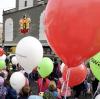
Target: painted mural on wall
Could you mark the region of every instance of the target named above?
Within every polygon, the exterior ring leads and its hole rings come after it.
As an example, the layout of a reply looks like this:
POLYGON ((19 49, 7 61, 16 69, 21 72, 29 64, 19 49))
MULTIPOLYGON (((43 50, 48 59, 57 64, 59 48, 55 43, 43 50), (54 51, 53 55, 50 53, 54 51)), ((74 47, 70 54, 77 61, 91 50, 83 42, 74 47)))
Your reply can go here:
POLYGON ((20 33, 21 33, 25 34, 29 32, 30 27, 31 19, 26 17, 26 15, 24 15, 23 18, 21 18, 19 22, 20 26, 20 33))

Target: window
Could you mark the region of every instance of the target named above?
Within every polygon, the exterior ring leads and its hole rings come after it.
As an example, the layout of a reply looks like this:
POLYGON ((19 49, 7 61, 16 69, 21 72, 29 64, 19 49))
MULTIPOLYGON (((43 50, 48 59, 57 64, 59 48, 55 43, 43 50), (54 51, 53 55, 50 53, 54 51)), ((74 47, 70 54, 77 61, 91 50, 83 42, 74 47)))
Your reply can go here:
POLYGON ((12 18, 8 18, 5 22, 5 41, 13 41, 13 19, 12 18))
POLYGON ((45 32, 44 29, 45 31, 44 20, 44 11, 43 11, 40 16, 40 20, 39 29, 39 40, 46 40, 45 32))
POLYGON ((27 1, 25 1, 24 6, 27 7, 27 1))

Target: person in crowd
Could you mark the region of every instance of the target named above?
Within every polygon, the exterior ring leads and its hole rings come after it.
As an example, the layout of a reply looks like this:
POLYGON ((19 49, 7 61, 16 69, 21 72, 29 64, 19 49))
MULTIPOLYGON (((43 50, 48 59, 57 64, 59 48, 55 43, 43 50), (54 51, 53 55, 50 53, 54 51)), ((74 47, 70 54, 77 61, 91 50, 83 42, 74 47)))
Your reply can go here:
POLYGON ((8 72, 6 70, 2 70, 2 71, 4 74, 4 79, 6 80, 8 76, 8 72))
MULTIPOLYGON (((0 94, 0 99, 28 99, 28 96, 33 95, 38 95, 43 96, 43 99, 72 99, 73 95, 72 90, 69 86, 68 89, 66 83, 63 87, 63 82, 61 82, 62 74, 60 70, 59 62, 56 57, 55 59, 54 57, 54 67, 53 72, 47 77, 49 78, 40 78, 38 73, 37 69, 35 69, 31 72, 33 73, 28 74, 24 71, 23 73, 28 80, 26 80, 26 85, 24 86, 19 94, 11 87, 10 82, 10 78, 12 73, 17 71, 23 70, 23 69, 19 64, 16 66, 13 65, 12 68, 14 70, 11 70, 7 67, 5 71, 1 72, 3 71, 1 69, 0 75, 0 79, 1 79, 2 76, 3 80, 0 80, 0 94)), ((79 85, 75 86, 73 89, 75 92, 75 99, 80 99, 80 97, 79 97, 82 93, 80 92, 84 91, 90 93, 90 87, 92 90, 93 88, 93 95, 97 89, 97 91, 98 91, 96 95, 100 93, 99 89, 100 85, 98 85, 98 81, 93 75, 89 75, 91 74, 90 68, 88 74, 88 75, 85 81, 79 85), (90 83, 92 86, 92 88, 91 88, 90 83), (85 82, 86 81, 88 82, 85 82)), ((7 60, 7 64, 11 63, 10 62, 10 61, 8 62, 7 60)), ((85 97, 84 95, 83 97, 85 97)))
POLYGON ((31 93, 31 89, 30 86, 24 86, 21 91, 19 96, 18 99, 28 99, 28 97, 29 97, 31 93))
POLYGON ((47 78, 39 78, 37 82, 38 84, 38 88, 39 94, 41 92, 45 92, 47 90, 50 83, 50 80, 47 78))
POLYGON ((37 75, 36 73, 36 76, 33 72, 29 74, 28 74, 25 72, 24 74, 27 79, 28 79, 30 87, 31 87, 32 94, 37 95, 38 95, 38 91, 39 93, 38 88, 38 83, 36 82, 38 78, 37 75), (34 89, 35 89, 35 90, 34 91, 34 89))
POLYGON ((7 90, 5 86, 4 85, 4 78, 0 76, 0 99, 6 99, 7 90))
POLYGON ((35 81, 37 81, 39 79, 39 75, 36 67, 30 74, 30 78, 35 81))
POLYGON ((0 76, 4 78, 4 72, 0 71, 0 76))
POLYGON ((55 98, 52 94, 51 92, 45 92, 43 95, 43 99, 55 99, 55 98))
POLYGON ((60 65, 59 67, 58 62, 56 58, 54 60, 54 67, 53 71, 49 76, 48 78, 51 80, 54 80, 56 83, 56 85, 59 80, 60 77, 61 79, 62 75, 62 74, 60 70, 60 65))
POLYGON ((74 92, 75 90, 75 96, 74 94, 75 99, 79 99, 79 95, 80 96, 82 91, 83 91, 85 87, 84 86, 84 82, 82 82, 82 83, 78 85, 73 87, 74 92))
POLYGON ((10 84, 10 78, 12 74, 12 71, 8 71, 10 70, 6 71, 8 72, 7 78, 5 80, 5 84, 4 85, 7 89, 6 99, 17 99, 17 95, 16 90, 13 89, 10 84))
POLYGON ((56 84, 55 81, 50 81, 49 87, 48 88, 44 93, 43 98, 48 99, 49 99, 48 96, 51 96, 52 98, 53 99, 60 99, 61 98, 58 93, 57 90, 56 84))
POLYGON ((7 79, 5 83, 5 86, 7 89, 6 99, 17 99, 17 94, 16 90, 13 89, 10 84, 9 80, 7 79))

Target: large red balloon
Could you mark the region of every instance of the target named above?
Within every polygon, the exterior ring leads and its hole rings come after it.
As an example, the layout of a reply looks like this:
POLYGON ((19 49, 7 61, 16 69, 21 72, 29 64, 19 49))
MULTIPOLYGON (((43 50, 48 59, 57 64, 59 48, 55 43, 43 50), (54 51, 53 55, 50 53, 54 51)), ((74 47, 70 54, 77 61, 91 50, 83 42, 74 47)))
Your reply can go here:
POLYGON ((1 57, 4 53, 4 52, 3 48, 0 48, 0 55, 1 57))
POLYGON ((65 82, 68 78, 66 77, 68 77, 67 73, 70 69, 69 78, 69 86, 72 87, 82 83, 85 79, 87 74, 87 70, 84 64, 81 64, 80 66, 68 68, 67 66, 64 66, 63 72, 62 76, 63 74, 63 78, 65 82))
POLYGON ((64 62, 69 67, 77 66, 83 62, 85 60, 89 58, 95 54, 99 51, 100 51, 100 0, 49 0, 45 11, 45 30, 48 41, 52 48, 55 52, 64 62))

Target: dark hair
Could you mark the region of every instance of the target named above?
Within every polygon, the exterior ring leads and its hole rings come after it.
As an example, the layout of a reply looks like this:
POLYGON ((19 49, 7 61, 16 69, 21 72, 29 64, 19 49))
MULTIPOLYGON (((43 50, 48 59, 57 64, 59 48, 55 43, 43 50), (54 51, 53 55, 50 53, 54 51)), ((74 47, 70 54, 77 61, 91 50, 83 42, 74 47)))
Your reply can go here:
POLYGON ((43 84, 44 86, 46 82, 46 78, 43 78, 43 84))
POLYGON ((57 58, 54 58, 54 62, 58 61, 57 60, 57 58))
POLYGON ((4 78, 4 73, 2 72, 1 71, 0 76, 4 78))
POLYGON ((31 92, 31 90, 30 86, 26 85, 28 86, 24 86, 22 89, 21 95, 25 96, 29 96, 31 92))
POLYGON ((28 72, 27 74, 25 71, 24 76, 27 78, 29 78, 28 72))

